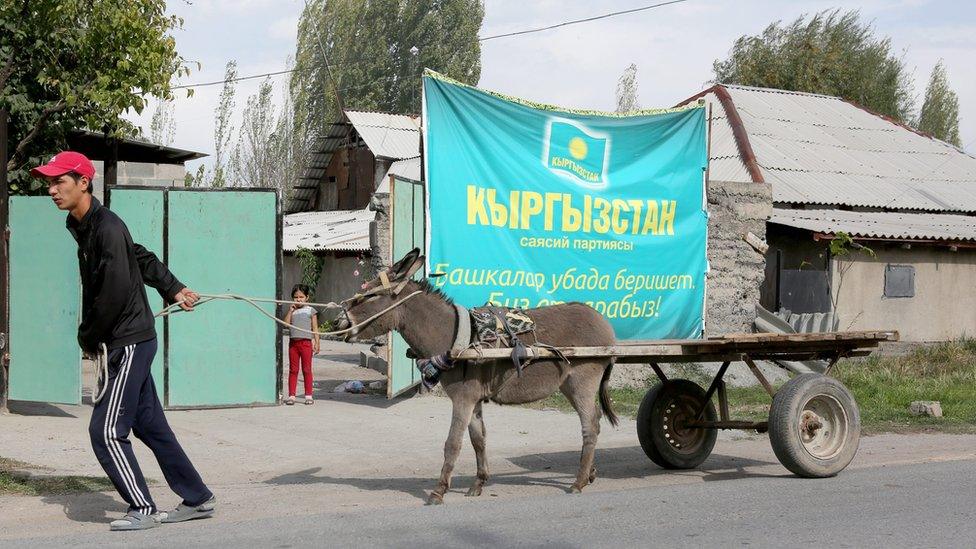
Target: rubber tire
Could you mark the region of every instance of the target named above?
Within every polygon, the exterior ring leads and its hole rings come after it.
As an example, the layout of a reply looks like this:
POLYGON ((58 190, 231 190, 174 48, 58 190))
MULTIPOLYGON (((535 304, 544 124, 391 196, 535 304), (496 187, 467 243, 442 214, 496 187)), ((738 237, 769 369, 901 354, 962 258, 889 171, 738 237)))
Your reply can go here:
POLYGON ((809 373, 796 376, 783 385, 774 396, 769 415, 769 436, 773 451, 781 463, 789 470, 800 477, 811 478, 822 478, 834 476, 848 466, 857 452, 860 435, 860 421, 859 410, 852 394, 840 381, 821 374, 809 373), (837 454, 828 459, 821 459, 814 456, 805 449, 800 437, 799 421, 805 404, 818 395, 828 395, 834 398, 844 410, 848 419, 848 430, 837 454))
MULTIPOLYGON (((666 382, 657 384, 646 393, 640 405, 637 417, 637 431, 640 444, 646 455, 656 464, 666 469, 692 469, 697 467, 707 459, 714 447, 717 437, 717 429, 702 429, 704 436, 693 452, 685 453, 677 451, 665 437, 662 420, 665 411, 670 403, 677 397, 692 398, 697 408, 705 399, 705 390, 693 381, 682 379, 671 379, 666 382)), ((716 412, 713 404, 709 401, 705 407, 704 420, 709 421, 716 421, 716 412)))

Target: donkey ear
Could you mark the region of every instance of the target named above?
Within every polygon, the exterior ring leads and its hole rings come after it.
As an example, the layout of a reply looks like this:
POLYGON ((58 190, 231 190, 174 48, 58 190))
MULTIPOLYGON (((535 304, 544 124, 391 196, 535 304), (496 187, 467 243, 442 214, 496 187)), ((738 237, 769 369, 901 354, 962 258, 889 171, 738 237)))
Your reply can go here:
POLYGON ((398 261, 389 269, 394 278, 399 278, 407 273, 421 257, 419 248, 414 248, 398 261))

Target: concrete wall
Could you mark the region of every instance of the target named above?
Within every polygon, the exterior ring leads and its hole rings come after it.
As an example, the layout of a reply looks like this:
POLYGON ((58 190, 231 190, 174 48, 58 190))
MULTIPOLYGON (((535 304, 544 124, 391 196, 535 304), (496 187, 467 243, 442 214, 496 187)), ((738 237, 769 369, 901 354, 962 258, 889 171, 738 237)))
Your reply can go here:
POLYGON ((707 284, 706 307, 706 335, 710 336, 731 333, 752 332, 752 324, 755 317, 755 305, 760 299, 760 289, 765 276, 765 258, 742 239, 749 231, 764 240, 766 235, 766 221, 772 210, 771 188, 769 184, 709 181, 708 196, 709 223, 708 230, 708 257, 710 268, 707 284))
MULTIPOLYGON (((367 272, 365 266, 359 265, 359 258, 355 256, 336 257, 335 255, 327 255, 313 300, 319 303, 338 302, 351 296, 360 291, 362 283, 367 272), (354 274, 357 270, 359 275, 354 274)), ((300 283, 303 276, 303 272, 299 260, 294 254, 286 252, 283 258, 282 277, 283 299, 289 299, 290 293, 293 286, 300 283)), ((333 318, 335 313, 320 311, 320 321, 333 318)))
MULTIPOLYGON (((185 166, 177 164, 161 164, 126 162, 118 162, 117 169, 117 185, 126 185, 160 187, 183 187, 185 183, 185 166)), ((93 161, 96 172, 94 195, 99 201, 104 202, 104 163, 100 161, 93 161)))
POLYGON ((371 262, 374 272, 378 272, 387 268, 392 264, 391 253, 391 231, 389 213, 390 194, 374 194, 370 204, 370 209, 376 211, 376 216, 370 227, 371 262))
POLYGON ((915 245, 909 250, 898 245, 865 243, 877 254, 875 258, 859 253, 850 259, 832 259, 832 292, 836 297, 841 330, 898 329, 903 341, 915 342, 949 340, 964 336, 976 336, 976 292, 971 291, 976 287, 976 250, 963 248, 953 252, 945 247, 915 245), (888 264, 911 265, 915 267, 915 297, 884 298, 885 269, 888 264))

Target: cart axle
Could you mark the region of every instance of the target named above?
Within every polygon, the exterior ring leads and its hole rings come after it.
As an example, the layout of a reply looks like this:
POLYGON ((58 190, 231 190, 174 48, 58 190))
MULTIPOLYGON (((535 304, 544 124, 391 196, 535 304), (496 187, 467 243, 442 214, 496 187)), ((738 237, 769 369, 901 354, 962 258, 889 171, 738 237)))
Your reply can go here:
POLYGON ((727 430, 755 430, 759 433, 763 433, 768 431, 768 422, 756 422, 733 420, 725 420, 721 421, 693 421, 685 422, 681 427, 688 428, 718 429, 727 430))

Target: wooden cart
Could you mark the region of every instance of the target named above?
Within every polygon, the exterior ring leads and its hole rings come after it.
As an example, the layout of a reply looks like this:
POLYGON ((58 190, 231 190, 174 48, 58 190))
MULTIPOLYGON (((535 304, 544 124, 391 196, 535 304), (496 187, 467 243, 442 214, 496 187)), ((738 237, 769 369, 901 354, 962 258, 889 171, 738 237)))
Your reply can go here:
MULTIPOLYGON (((571 347, 558 350, 569 358, 615 358, 618 363, 648 363, 660 380, 643 398, 637 417, 638 438, 644 451, 654 463, 668 469, 688 469, 697 467, 709 456, 715 444, 718 429, 743 429, 769 433, 772 448, 780 462, 793 473, 806 477, 825 477, 835 475, 848 465, 856 453, 860 434, 860 417, 855 399, 844 385, 828 374, 839 358, 866 356, 883 341, 897 341, 899 336, 894 330, 802 334, 736 334, 701 340, 624 341, 609 347, 571 347), (724 375, 731 363, 743 361, 772 398, 768 421, 743 421, 730 418, 724 375), (755 364, 757 360, 781 361, 828 360, 825 372, 796 375, 776 391, 755 364), (718 362, 722 363, 707 390, 689 379, 668 379, 659 364, 683 362, 718 362), (718 412, 711 399, 717 395, 718 412)), ((509 358, 511 349, 480 349, 453 353, 453 358, 472 361, 509 358)), ((550 349, 529 348, 530 359, 551 358, 556 356, 550 349)))

